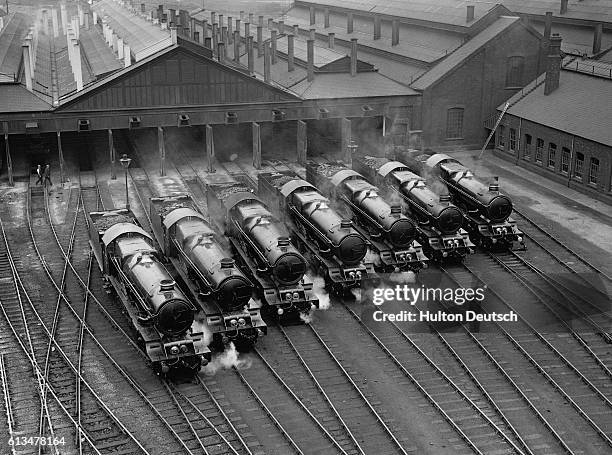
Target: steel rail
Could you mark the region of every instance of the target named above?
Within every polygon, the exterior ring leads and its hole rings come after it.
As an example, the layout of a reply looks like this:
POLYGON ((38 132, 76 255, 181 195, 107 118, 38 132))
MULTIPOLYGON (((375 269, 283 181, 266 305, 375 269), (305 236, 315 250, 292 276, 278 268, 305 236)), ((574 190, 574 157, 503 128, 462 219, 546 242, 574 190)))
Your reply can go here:
POLYGON ((319 341, 329 355, 362 399, 370 411, 375 417, 384 430, 399 450, 400 453, 404 455, 409 455, 406 451, 385 422, 381 415, 377 412, 367 398, 348 373, 344 367, 314 327, 310 324, 306 324, 319 341))
MULTIPOLYGON (((490 255, 493 259, 524 286, 548 311, 554 315, 565 328, 577 341, 607 375, 612 378, 610 371, 606 365, 588 345, 578 333, 567 324, 549 304, 533 289, 533 285, 527 282, 525 278, 521 276, 502 260, 494 255, 490 255)), ((546 344, 563 360, 566 365, 580 377, 587 386, 602 398, 608 406, 612 408, 612 402, 578 369, 549 342, 546 339, 546 344)), ((545 338, 538 332, 521 316, 521 318, 528 326, 540 339, 545 340, 545 338)))
MULTIPOLYGON (((434 400, 432 403, 471 448, 479 450, 476 445, 465 433, 446 411, 443 410, 441 405, 437 402, 425 388, 406 368, 402 363, 386 346, 380 339, 363 321, 354 311, 344 304, 343 306, 374 341, 411 382, 416 385, 429 401, 434 400)), ((522 455, 523 452, 503 431, 498 425, 494 423, 466 393, 443 371, 439 367, 417 344, 393 323, 392 324, 419 354, 451 387, 456 392, 486 421, 493 430, 497 433, 515 450, 522 455)), ((494 405, 494 409, 499 413, 502 419, 525 448, 526 445, 518 433, 514 428, 507 420, 502 412, 494 405)))
POLYGON ((295 346, 293 342, 289 337, 283 327, 279 324, 278 328, 280 332, 289 345, 301 364, 308 374, 327 403, 333 411, 336 417, 341 423, 343 425, 344 429, 349 436, 352 442, 357 448, 362 455, 365 455, 365 452, 354 436, 352 432, 336 408, 320 383, 304 359, 295 346))
POLYGON ((304 453, 297 444, 291 437, 261 398, 256 392, 248 381, 244 377, 237 368, 233 367, 233 370, 240 380, 246 387, 249 392, 255 399, 277 428, 281 433, 282 436, 286 439, 296 452, 299 455, 305 455, 304 453))
POLYGON ((315 424, 341 453, 345 455, 349 455, 346 452, 329 432, 318 420, 307 407, 280 376, 271 365, 261 354, 261 353, 254 348, 254 353, 262 360, 264 364, 282 386, 307 414, 315 424))
MULTIPOLYGON (((568 288, 562 283, 549 277, 536 266, 526 259, 512 251, 508 253, 543 280, 550 286, 564 291, 576 298, 584 305, 592 308, 597 311, 602 312, 602 310, 587 299, 568 288)), ((587 314, 567 298, 564 299, 567 305, 555 298, 554 299, 557 303, 570 311, 575 315, 588 322, 604 340, 608 344, 612 344, 612 336, 600 325, 587 314)), ((602 316, 612 322, 612 316, 602 313, 602 316)), ((606 297, 599 290, 595 290, 603 297, 606 297)), ((500 256, 496 255, 496 258, 503 260, 500 256)), ((612 376, 608 370, 607 375, 612 376)), ((571 273, 578 275, 575 271, 571 273)), ((546 293, 543 289, 541 292, 546 293)), ((540 287, 536 285, 532 287, 540 287)))
MULTIPOLYGON (((585 265, 604 277, 610 282, 612 282, 612 278, 604 272, 592 264, 586 259, 582 256, 560 241, 555 236, 544 229, 536 223, 530 218, 515 207, 514 206, 513 211, 526 220, 530 224, 549 238, 555 242, 568 252, 573 255, 577 258, 585 265)), ((529 236, 531 240, 535 240, 530 236, 529 236)))
MULTIPOLYGON (((58 330, 60 309, 62 300, 60 294, 58 294, 56 301, 51 330, 51 337, 48 342, 44 366, 45 379, 48 380, 53 344, 58 330)), ((64 260, 64 264, 60 284, 61 290, 65 289, 68 265, 74 244, 79 207, 79 202, 77 198, 77 206, 71 230, 68 247, 68 252, 64 260)), ((77 393, 76 400, 77 422, 81 423, 80 405, 79 400, 80 398, 78 390, 80 380, 77 377, 75 386, 77 393)), ((82 441, 80 427, 77 427, 77 432, 75 436, 75 442, 77 443, 79 454, 82 454, 82 441)), ((44 195, 45 211, 50 224, 51 218, 48 205, 48 196, 46 187, 44 188, 44 195)), ((39 431, 40 435, 44 435, 44 414, 42 408, 39 419, 39 431)), ((39 444, 39 455, 42 455, 43 446, 39 444)), ((72 193, 72 188, 70 188, 68 199, 70 201, 72 193)), ((46 400, 46 394, 44 394, 42 399, 46 400)))
MULTIPOLYGON (((191 407, 200 417, 219 437, 228 447, 231 452, 235 455, 239 455, 238 452, 227 439, 220 431, 217 427, 217 425, 213 424, 209 418, 203 413, 191 399, 183 394, 174 384, 168 383, 173 391, 173 393, 177 394, 191 406, 191 407)), ((246 450, 250 453, 248 449, 246 450)))
MULTIPOLYGON (((590 417, 576 402, 550 375, 526 350, 500 323, 494 323, 511 342, 548 381, 554 388, 558 390, 561 394, 583 418, 597 433, 608 445, 612 447, 612 440, 590 417)), ((526 320, 521 315, 517 313, 521 320, 532 332, 539 339, 574 371, 577 372, 579 377, 584 375, 564 356, 526 320)), ((511 309, 513 308, 507 301, 489 287, 488 290, 501 302, 506 306, 511 309)), ((462 264, 482 285, 486 284, 467 265, 462 264)))
MULTIPOLYGON (((67 355, 54 338, 47 326, 42 320, 38 312, 34 308, 34 306, 28 296, 28 300, 35 313, 40 321, 48 337, 52 340, 58 353, 60 353, 66 363, 77 377, 82 381, 88 391, 104 411, 124 433, 127 437, 133 441, 144 453, 149 453, 120 420, 115 415, 113 412, 93 389, 68 357, 67 355)), ((61 288, 54 279, 38 246, 34 233, 32 220, 30 214, 30 200, 31 194, 29 191, 28 195, 26 215, 30 236, 35 250, 50 281, 60 296, 72 310, 73 314, 75 314, 74 308, 70 305, 70 301, 61 288)), ((52 224, 51 227, 57 242, 60 243, 52 224)), ((69 262, 68 255, 64 253, 64 258, 69 262)), ((9 249, 7 243, 7 251, 9 249)), ((25 286, 22 285, 25 291, 25 286)))
MULTIPOLYGON (((0 353, 0 379, 2 390, 3 391, 5 408, 7 420, 7 424, 9 433, 9 437, 12 438, 15 433, 14 430, 14 418, 10 396, 10 390, 8 384, 7 371, 5 366, 4 355, 0 353)), ((15 445, 9 443, 12 455, 16 455, 15 445)))

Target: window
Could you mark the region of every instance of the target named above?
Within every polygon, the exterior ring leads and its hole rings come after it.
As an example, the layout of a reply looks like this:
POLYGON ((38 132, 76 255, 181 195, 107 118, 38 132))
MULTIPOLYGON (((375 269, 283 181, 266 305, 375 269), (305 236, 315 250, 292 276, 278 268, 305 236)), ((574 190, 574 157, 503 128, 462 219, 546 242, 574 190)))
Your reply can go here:
POLYGON ((517 143, 516 137, 517 139, 516 133, 516 129, 512 128, 510 128, 509 133, 509 148, 511 152, 515 152, 517 143))
POLYGON ((498 146, 503 149, 505 146, 505 126, 503 125, 499 125, 498 129, 499 133, 498 146))
POLYGON ((576 159, 575 164, 574 177, 577 179, 582 180, 583 169, 584 159, 584 154, 583 154, 579 152, 577 153, 576 154, 576 159))
POLYGON ((525 144, 523 154, 523 159, 527 161, 530 161, 532 142, 532 136, 526 133, 525 138, 525 144))
POLYGON ((523 79, 524 57, 520 56, 513 56, 508 58, 507 62, 506 73, 506 87, 523 87, 523 79))
POLYGON ((590 162, 589 177, 589 183, 592 184, 597 184, 599 169, 599 160, 596 158, 591 158, 590 162))
POLYGON ((543 140, 539 138, 537 138, 536 145, 535 159, 536 163, 542 163, 542 156, 544 144, 543 140))
POLYGON ((449 139, 459 138, 463 138, 463 128, 464 108, 452 108, 447 110, 447 123, 446 138, 449 139))
POLYGON ((549 142, 548 155, 548 166, 553 169, 555 168, 556 162, 556 152, 557 148, 556 144, 551 142, 550 144, 549 142))
POLYGON ((570 151, 565 147, 562 148, 561 163, 561 172, 567 174, 569 171, 570 151))

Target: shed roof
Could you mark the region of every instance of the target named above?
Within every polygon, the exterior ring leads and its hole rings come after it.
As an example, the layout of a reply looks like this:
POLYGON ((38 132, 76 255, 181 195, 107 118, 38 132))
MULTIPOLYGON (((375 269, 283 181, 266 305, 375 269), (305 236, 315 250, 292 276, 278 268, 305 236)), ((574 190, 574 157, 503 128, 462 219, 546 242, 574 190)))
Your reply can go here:
POLYGON ((588 75, 580 72, 562 70, 560 76, 560 83, 558 88, 548 95, 544 95, 544 84, 538 85, 533 91, 529 92, 537 82, 533 81, 523 92, 529 93, 521 98, 522 92, 515 94, 509 101, 511 105, 508 111, 509 114, 612 147, 612 129, 609 122, 612 117, 612 105, 610 101, 612 94, 612 79, 588 75))
POLYGON ((5 25, 0 34, 0 82, 13 82, 16 76, 19 77, 19 71, 22 58, 22 40, 28 32, 27 26, 27 17, 20 13, 13 13, 8 16, 8 21, 5 17, 5 25))
POLYGON ((553 12, 553 16, 567 19, 582 20, 612 23, 612 1, 608 0, 568 0, 568 9, 566 13, 560 15, 560 0, 502 0, 501 3, 510 10, 517 13, 523 14, 544 16, 549 11, 553 12))
POLYGON ((456 68, 491 40, 497 37, 513 25, 521 22, 518 17, 502 16, 493 23, 464 44, 439 63, 426 72, 413 83, 411 87, 417 90, 424 90, 436 83, 452 70, 456 68))
POLYGON ((327 99, 350 98, 397 96, 403 96, 416 95, 417 92, 376 72, 365 72, 352 76, 349 74, 329 74, 321 73, 316 75, 313 81, 302 80, 289 88, 304 99, 327 99))
POLYGON ((442 30, 433 30, 420 27, 400 26, 400 41, 398 45, 392 47, 390 33, 383 33, 380 39, 374 41, 371 30, 371 25, 359 27, 356 19, 353 33, 347 33, 346 25, 330 19, 330 27, 325 28, 323 22, 311 26, 304 9, 296 7, 289 11, 285 18, 285 23, 296 24, 304 31, 314 27, 318 34, 326 35, 331 32, 335 33, 336 38, 340 40, 349 41, 353 38, 357 38, 360 47, 367 47, 377 50, 392 53, 411 60, 430 63, 438 60, 457 47, 462 43, 463 37, 459 34, 442 30))
POLYGON ((345 9, 349 9, 400 17, 459 26, 470 26, 494 8, 498 2, 492 1, 437 0, 433 2, 429 0, 318 0, 315 2, 299 1, 295 4, 315 4, 321 6, 327 6, 345 9), (475 6, 475 21, 467 22, 467 5, 475 6))
POLYGON ((102 18, 108 20, 109 25, 130 47, 132 53, 136 58, 136 60, 140 60, 162 49, 171 45, 170 30, 163 30, 158 26, 151 23, 112 0, 102 0, 93 4, 92 9, 98 13, 102 18))
POLYGON ((34 112, 48 111, 52 110, 52 106, 28 90, 23 85, 16 83, 9 84, 0 84, 0 113, 34 112))
POLYGON ((86 56, 93 74, 96 78, 117 70, 123 67, 122 63, 115 55, 109 46, 107 46, 98 30, 94 27, 89 30, 83 28, 80 31, 80 40, 81 48, 86 56))

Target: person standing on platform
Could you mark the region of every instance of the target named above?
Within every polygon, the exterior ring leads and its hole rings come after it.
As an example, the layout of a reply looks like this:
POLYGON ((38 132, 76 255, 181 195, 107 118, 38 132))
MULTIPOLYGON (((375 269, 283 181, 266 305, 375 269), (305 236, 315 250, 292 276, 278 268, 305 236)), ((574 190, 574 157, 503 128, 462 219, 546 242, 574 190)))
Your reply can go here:
POLYGON ((52 185, 50 174, 50 165, 48 164, 46 164, 44 171, 44 185, 46 186, 48 180, 49 186, 53 186, 52 185))
POLYGON ((36 174, 37 172, 37 180, 35 184, 37 185, 39 184, 43 185, 43 173, 42 166, 39 164, 37 167, 36 174))

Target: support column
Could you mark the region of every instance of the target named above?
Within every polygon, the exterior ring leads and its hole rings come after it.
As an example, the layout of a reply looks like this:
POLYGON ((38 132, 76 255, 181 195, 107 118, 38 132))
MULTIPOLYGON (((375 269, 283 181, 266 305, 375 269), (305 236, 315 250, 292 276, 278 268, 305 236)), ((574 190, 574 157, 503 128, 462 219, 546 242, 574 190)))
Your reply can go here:
POLYGON ((344 160, 346 165, 350 166, 352 161, 350 154, 349 146, 351 143, 351 121, 346 118, 341 118, 341 156, 344 156, 344 160))
POLYGON ((254 121, 252 124, 252 137, 253 159, 253 166, 257 169, 261 169, 261 136, 260 125, 254 121))
POLYGON ((299 164, 305 165, 307 160, 307 125, 305 121, 299 120, 297 122, 297 160, 299 164))
POLYGON ((165 144, 164 131, 162 127, 158 127, 158 145, 160 160, 160 176, 165 176, 165 144))
POLYGON ((14 186, 12 162, 10 151, 9 139, 9 135, 6 133, 4 134, 5 144, 6 159, 9 182, 9 186, 14 186))
POLYGON ((60 171, 60 184, 63 184, 65 182, 64 173, 64 161, 62 144, 61 137, 61 132, 57 130, 57 135, 58 155, 60 171))
MULTIPOLYGON (((108 129, 108 145, 109 155, 111 166, 111 179, 116 181, 116 155, 114 146, 113 133, 112 129, 108 129)), ((58 134, 58 147, 59 145, 59 132, 58 134)))
POLYGON ((213 130, 212 125, 206 125, 205 129, 206 143, 206 152, 208 164, 208 173, 215 173, 214 163, 214 159, 215 155, 214 150, 214 145, 213 130))

